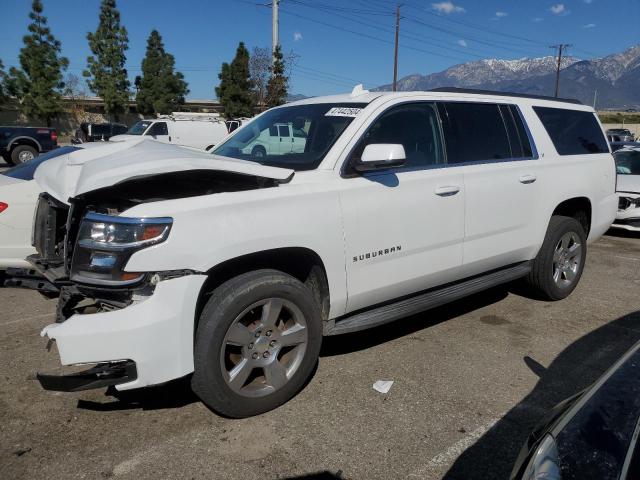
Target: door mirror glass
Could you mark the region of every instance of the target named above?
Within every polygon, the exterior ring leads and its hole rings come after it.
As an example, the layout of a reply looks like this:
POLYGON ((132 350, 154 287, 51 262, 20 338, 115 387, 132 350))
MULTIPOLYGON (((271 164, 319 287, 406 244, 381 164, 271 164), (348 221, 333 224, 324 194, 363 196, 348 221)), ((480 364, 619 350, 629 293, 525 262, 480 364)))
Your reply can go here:
POLYGON ((404 148, 402 144, 384 144, 370 144, 366 146, 359 161, 354 166, 357 171, 362 172, 399 167, 405 164, 406 156, 404 148))

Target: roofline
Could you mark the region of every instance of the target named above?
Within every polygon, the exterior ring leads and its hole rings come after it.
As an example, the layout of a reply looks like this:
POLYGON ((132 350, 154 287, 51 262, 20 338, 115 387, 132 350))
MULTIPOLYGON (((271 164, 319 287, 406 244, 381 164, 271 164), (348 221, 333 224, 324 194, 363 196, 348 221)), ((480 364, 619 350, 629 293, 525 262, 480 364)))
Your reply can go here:
POLYGON ((561 98, 541 95, 533 95, 510 92, 475 89, 452 87, 441 87, 428 90, 431 92, 456 93, 461 93, 476 94, 498 96, 503 96, 533 99, 544 100, 567 103, 579 105, 584 105, 581 101, 574 99, 561 98))

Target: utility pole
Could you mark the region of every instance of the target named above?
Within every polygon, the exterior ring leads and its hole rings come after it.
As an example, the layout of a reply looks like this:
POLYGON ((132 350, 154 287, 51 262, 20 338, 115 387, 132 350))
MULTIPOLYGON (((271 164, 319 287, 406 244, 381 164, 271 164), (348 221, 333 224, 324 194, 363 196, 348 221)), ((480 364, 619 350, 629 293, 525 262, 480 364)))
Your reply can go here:
POLYGON ((555 94, 556 99, 559 95, 559 89, 560 73, 563 50, 571 46, 572 45, 566 44, 561 44, 557 45, 554 45, 549 48, 558 49, 557 64, 556 75, 555 94))
POLYGON ((398 56, 398 43, 399 39, 400 17, 400 4, 397 4, 396 11, 395 39, 394 58, 393 88, 392 89, 394 92, 397 91, 397 78, 398 56))
POLYGON ((279 14, 278 9, 280 0, 272 0, 272 57, 273 57, 272 61, 275 61, 275 54, 276 48, 279 44, 279 14))

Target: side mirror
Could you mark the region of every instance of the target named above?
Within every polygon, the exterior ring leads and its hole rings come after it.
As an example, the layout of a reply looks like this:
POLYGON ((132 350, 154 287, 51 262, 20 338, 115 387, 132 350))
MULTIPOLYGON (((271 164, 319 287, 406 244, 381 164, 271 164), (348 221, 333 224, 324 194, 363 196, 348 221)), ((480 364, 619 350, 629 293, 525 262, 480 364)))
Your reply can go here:
POLYGON ((359 172, 365 172, 399 167, 405 164, 406 156, 404 148, 402 144, 368 144, 365 148, 359 161, 354 165, 354 169, 359 172))

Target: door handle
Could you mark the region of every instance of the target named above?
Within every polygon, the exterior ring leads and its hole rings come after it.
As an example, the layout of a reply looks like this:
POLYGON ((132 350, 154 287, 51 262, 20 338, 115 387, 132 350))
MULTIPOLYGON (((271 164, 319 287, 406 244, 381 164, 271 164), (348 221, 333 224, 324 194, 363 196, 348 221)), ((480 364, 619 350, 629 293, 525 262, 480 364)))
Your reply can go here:
POLYGON ((525 184, 530 184, 536 181, 537 177, 534 175, 524 175, 519 178, 520 183, 525 184))
POLYGON ((434 192, 436 195, 444 197, 451 196, 456 194, 460 191, 460 187, 456 185, 452 185, 450 186, 444 186, 436 188, 434 192))

